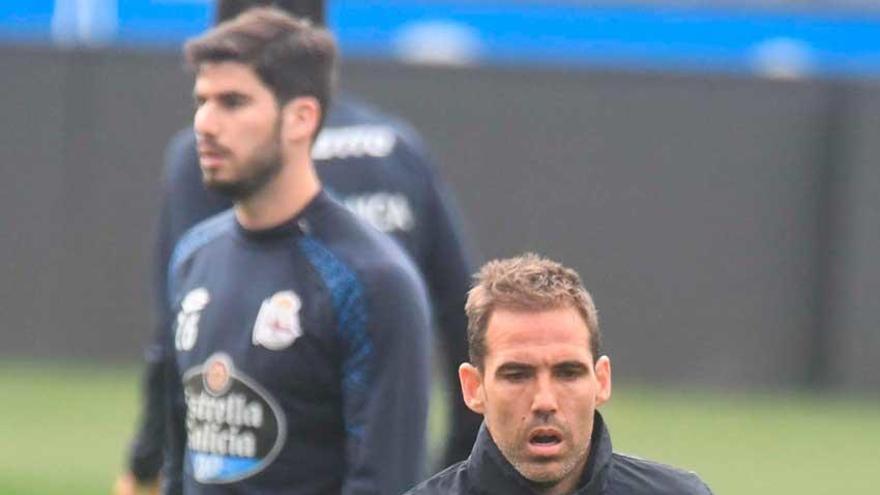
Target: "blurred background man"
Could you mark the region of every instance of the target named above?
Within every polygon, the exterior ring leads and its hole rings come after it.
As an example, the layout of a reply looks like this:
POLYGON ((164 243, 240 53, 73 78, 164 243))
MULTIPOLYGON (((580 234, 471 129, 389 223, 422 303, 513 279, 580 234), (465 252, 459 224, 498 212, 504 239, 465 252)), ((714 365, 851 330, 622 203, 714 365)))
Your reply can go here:
MULTIPOLYGON (((456 366, 467 358, 463 303, 469 282, 470 256, 461 232, 453 199, 442 179, 438 175, 421 139, 412 128, 400 119, 388 115, 344 92, 334 101, 327 115, 324 129, 316 141, 313 153, 317 171, 328 189, 353 211, 381 230, 396 238, 417 264, 426 282, 431 296, 443 381, 454 384, 456 366)), ((173 247, 184 232, 201 220, 231 206, 229 199, 204 188, 201 182, 193 132, 184 128, 169 144, 163 180, 163 197, 156 264, 156 300, 160 302, 159 321, 166 325, 171 317, 160 306, 165 299, 167 265, 173 247)), ((139 429, 132 446, 128 472, 120 478, 117 486, 154 485, 161 462, 163 434, 161 362, 165 359, 156 345, 148 351, 143 413, 139 429)), ((323 0, 218 0, 216 14, 217 23, 231 19, 249 8, 262 5, 273 5, 322 25, 325 19, 325 6, 323 0)), ((448 463, 465 458, 476 433, 480 418, 467 410, 454 393, 448 405, 451 424, 443 460, 448 463)))

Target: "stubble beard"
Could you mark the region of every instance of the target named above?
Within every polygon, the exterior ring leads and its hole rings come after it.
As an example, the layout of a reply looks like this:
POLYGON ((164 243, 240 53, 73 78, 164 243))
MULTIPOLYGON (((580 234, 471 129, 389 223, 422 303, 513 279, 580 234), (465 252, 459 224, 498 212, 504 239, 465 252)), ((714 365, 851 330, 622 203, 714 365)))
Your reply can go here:
POLYGON ((242 176, 236 180, 223 181, 215 179, 203 173, 202 178, 205 187, 230 199, 234 202, 246 201, 260 191, 277 176, 282 168, 282 157, 280 141, 280 127, 276 125, 275 131, 266 144, 257 148, 259 152, 241 167, 243 172, 242 176))
POLYGON ((522 456, 512 463, 517 471, 537 488, 539 492, 544 492, 557 485, 564 480, 568 478, 585 458, 587 454, 587 448, 582 452, 573 452, 569 455, 557 461, 557 466, 553 467, 546 465, 541 465, 533 461, 529 461, 522 456))
MULTIPOLYGON (((497 445, 504 455, 518 472, 527 480, 532 483, 535 489, 540 493, 548 492, 574 472, 583 462, 584 466, 589 450, 589 440, 585 445, 576 447, 576 450, 564 453, 562 458, 558 458, 552 461, 543 462, 531 460, 527 452, 527 439, 522 440, 514 445, 497 445)), ((569 444, 573 446, 571 435, 564 435, 569 444)), ((561 431, 566 432, 560 425, 553 425, 559 427, 561 431)))

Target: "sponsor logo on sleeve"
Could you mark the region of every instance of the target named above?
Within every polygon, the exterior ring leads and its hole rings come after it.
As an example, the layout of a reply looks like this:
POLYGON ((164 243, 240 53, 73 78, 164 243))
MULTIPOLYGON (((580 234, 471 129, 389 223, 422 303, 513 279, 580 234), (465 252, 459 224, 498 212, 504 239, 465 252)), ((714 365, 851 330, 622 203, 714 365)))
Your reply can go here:
POLYGON ((221 484, 239 481, 259 473, 275 459, 283 446, 286 433, 285 418, 278 404, 271 395, 254 381, 236 370, 230 357, 222 352, 209 357, 203 365, 191 369, 183 376, 184 394, 186 403, 187 455, 195 480, 205 484, 221 484))
POLYGON ((336 128, 325 128, 318 136, 312 150, 312 159, 317 160, 344 159, 348 158, 371 157, 379 158, 388 156, 392 152, 397 140, 394 130, 390 127, 378 125, 360 125, 336 128))
POLYGON ((293 342, 301 336, 302 332, 299 314, 302 304, 301 300, 295 292, 288 290, 277 293, 263 301, 254 325, 252 341, 255 346, 262 346, 271 350, 280 350, 290 346, 293 342))
POLYGON ((175 337, 175 348, 179 351, 189 351, 194 347, 198 334, 198 324, 200 317, 202 311, 210 301, 210 296, 208 292, 204 287, 200 287, 191 291, 186 294, 181 303, 181 308, 177 315, 175 337))

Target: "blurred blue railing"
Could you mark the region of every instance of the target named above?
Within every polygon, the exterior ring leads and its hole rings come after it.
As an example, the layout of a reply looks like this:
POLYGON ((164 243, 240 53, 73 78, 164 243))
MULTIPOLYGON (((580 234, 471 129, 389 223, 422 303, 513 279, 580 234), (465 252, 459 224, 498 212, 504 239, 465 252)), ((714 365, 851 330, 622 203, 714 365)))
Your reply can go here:
MULTIPOLYGON (((348 57, 400 58, 411 61, 459 64, 484 63, 598 67, 745 73, 798 77, 813 76, 880 77, 880 11, 771 9, 732 7, 620 5, 591 6, 568 4, 453 0, 423 1, 386 0, 379 2, 360 0, 331 0, 330 21, 348 57)), ((42 42, 133 45, 168 48, 205 29, 211 21, 212 9, 210 0, 34 0, 0 3, 0 39, 22 42, 42 42)))

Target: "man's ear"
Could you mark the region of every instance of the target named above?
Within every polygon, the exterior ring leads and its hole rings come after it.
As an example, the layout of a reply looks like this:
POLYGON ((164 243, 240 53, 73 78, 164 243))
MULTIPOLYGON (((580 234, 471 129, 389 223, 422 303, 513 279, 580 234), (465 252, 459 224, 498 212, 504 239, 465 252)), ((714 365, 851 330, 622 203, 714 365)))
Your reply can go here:
POLYGON ((469 363, 462 363, 459 368, 459 376, 463 399, 466 405, 474 412, 480 414, 484 414, 485 410, 485 399, 483 385, 483 377, 481 371, 476 367, 469 363))
POLYGON ((612 389, 612 378, 610 357, 606 356, 602 356, 595 362, 595 372, 599 387, 596 398, 597 405, 601 405, 608 401, 611 397, 612 389))
POLYGON ((283 126, 282 129, 284 140, 299 141, 304 140, 312 141, 314 136, 317 132, 322 113, 320 104, 316 98, 311 96, 300 96, 292 99, 285 104, 282 109, 283 126))

